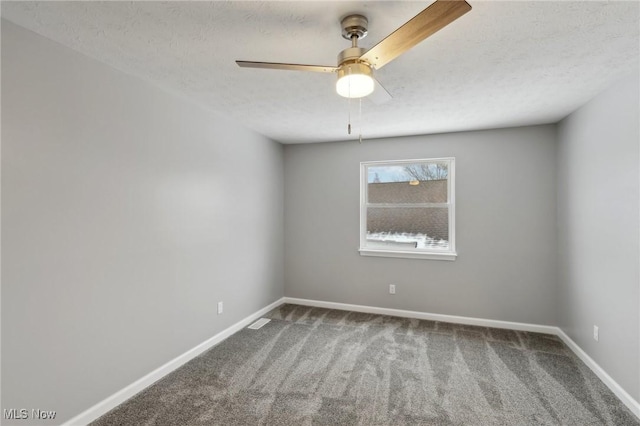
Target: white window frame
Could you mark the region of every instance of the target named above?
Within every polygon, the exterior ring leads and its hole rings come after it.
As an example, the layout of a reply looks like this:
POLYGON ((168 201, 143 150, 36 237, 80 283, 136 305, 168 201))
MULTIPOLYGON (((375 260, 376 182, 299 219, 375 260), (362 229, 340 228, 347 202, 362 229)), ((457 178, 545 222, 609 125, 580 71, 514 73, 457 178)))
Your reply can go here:
MULTIPOLYGON (((455 157, 445 157, 441 158, 435 158, 404 160, 372 161, 360 163, 360 244, 359 251, 361 256, 370 256, 404 258, 455 261, 457 256, 455 242, 455 157), (447 203, 437 203, 446 204, 448 208, 449 244, 449 250, 422 249, 414 248, 403 250, 367 247, 367 214, 368 200, 367 196, 368 186, 368 168, 372 166, 394 166, 418 163, 422 162, 448 162, 448 180, 447 187, 448 199, 447 203)), ((403 206, 428 207, 423 204, 403 204, 403 206)))

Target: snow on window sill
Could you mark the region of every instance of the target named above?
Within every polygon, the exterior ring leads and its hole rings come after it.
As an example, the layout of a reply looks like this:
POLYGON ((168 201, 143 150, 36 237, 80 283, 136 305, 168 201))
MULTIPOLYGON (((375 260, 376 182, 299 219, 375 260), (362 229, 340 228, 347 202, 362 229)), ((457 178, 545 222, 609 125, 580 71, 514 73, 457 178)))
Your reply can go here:
POLYGON ((359 251, 361 256, 371 256, 384 257, 403 258, 437 260, 455 261, 457 257, 457 253, 453 252, 442 253, 432 252, 410 251, 388 250, 380 249, 360 248, 359 251))

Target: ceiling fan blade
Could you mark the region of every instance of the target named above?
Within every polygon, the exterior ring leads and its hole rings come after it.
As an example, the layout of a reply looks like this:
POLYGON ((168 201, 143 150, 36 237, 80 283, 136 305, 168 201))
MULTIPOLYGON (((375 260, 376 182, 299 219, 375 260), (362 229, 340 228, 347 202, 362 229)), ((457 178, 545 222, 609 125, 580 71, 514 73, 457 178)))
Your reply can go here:
POLYGON ((286 70, 303 71, 318 72, 333 73, 337 71, 337 67, 331 66, 306 65, 300 64, 277 63, 265 62, 239 61, 235 62, 241 67, 253 68, 272 69, 286 70))
POLYGON ((471 10, 471 6, 465 0, 437 0, 428 7, 362 55, 360 59, 366 61, 377 70, 411 48, 471 10))
POLYGON ((370 101, 377 105, 385 103, 392 99, 392 97, 389 93, 375 77, 374 82, 375 86, 374 91, 369 95, 367 97, 370 101))

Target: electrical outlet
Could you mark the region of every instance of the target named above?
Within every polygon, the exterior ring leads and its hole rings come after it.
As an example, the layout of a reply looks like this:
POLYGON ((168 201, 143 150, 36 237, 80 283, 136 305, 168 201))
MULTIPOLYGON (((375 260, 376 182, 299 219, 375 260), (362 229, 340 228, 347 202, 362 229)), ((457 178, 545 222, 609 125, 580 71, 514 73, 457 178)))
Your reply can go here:
POLYGON ((389 287, 389 293, 392 294, 396 294, 396 285, 392 284, 390 284, 389 287))
POLYGON ((593 331, 593 336, 594 340, 599 341, 599 327, 595 325, 594 324, 593 331))
POLYGON ((218 301, 217 308, 217 312, 218 314, 222 314, 223 312, 223 303, 221 300, 219 303, 218 301))

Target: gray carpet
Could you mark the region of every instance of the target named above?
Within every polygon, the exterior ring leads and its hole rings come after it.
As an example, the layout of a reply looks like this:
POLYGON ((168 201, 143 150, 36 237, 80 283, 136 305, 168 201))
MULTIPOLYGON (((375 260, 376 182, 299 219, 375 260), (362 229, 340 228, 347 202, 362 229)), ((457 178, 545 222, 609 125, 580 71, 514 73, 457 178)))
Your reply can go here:
POLYGON ((259 330, 244 329, 195 359, 97 420, 93 425, 365 425, 640 425, 639 421, 575 355, 555 336, 541 334, 289 305, 283 305, 267 315, 272 321, 259 330))

